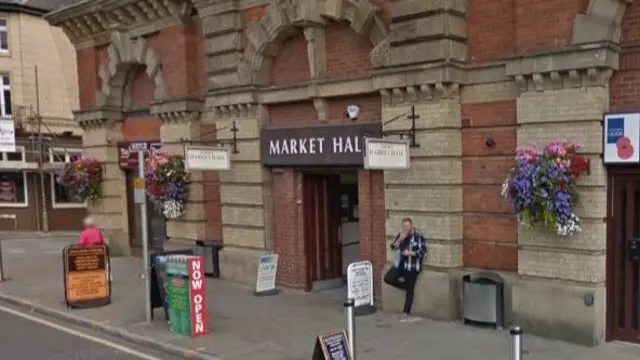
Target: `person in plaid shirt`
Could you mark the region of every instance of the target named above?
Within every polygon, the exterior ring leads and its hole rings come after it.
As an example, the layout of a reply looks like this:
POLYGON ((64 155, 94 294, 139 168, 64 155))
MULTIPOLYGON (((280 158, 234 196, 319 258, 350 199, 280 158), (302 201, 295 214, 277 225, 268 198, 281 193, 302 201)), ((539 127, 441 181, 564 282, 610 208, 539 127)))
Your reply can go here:
POLYGON ((402 230, 391 245, 391 249, 397 252, 393 268, 397 269, 397 276, 400 281, 396 282, 392 285, 405 291, 405 299, 401 321, 406 322, 414 320, 411 316, 411 312, 414 296, 414 292, 418 276, 422 268, 423 261, 427 253, 427 246, 425 236, 414 228, 412 219, 405 217, 402 221, 402 230))

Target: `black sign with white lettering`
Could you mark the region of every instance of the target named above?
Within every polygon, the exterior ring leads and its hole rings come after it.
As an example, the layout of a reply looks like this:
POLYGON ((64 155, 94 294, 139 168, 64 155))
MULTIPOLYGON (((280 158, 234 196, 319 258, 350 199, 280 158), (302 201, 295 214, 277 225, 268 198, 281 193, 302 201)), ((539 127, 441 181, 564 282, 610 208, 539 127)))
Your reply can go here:
POLYGON ((381 123, 365 123, 361 124, 333 125, 312 127, 276 128, 270 128, 261 130, 261 152, 262 164, 266 166, 363 166, 364 137, 380 137, 382 132, 381 123))

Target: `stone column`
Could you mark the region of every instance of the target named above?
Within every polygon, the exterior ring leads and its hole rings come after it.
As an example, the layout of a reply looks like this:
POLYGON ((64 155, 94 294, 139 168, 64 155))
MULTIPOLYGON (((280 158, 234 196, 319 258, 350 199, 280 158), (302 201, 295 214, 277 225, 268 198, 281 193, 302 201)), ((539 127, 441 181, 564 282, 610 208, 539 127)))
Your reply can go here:
POLYGON ((578 151, 591 161, 591 174, 580 179, 578 183, 580 202, 577 212, 583 223, 583 232, 567 238, 557 236, 553 230, 520 228, 518 234, 518 274, 523 277, 513 287, 513 316, 518 323, 536 333, 547 334, 552 337, 593 344, 603 340, 604 328, 606 265, 606 213, 606 176, 601 158, 602 150, 602 115, 608 108, 609 95, 608 80, 611 75, 611 70, 581 69, 569 71, 517 75, 515 79, 522 91, 517 101, 518 123, 517 144, 521 146, 532 144, 543 146, 551 140, 574 140, 582 143, 582 148, 578 151), (594 295, 594 306, 586 307, 582 299, 587 294, 594 295), (582 340, 571 334, 581 334, 582 340))
MULTIPOLYGON (((164 101, 152 104, 151 109, 152 113, 161 119, 160 133, 163 150, 170 155, 184 156, 184 146, 189 140, 197 144, 201 138, 200 127, 200 121, 203 105, 202 99, 184 99, 164 101)), ((189 197, 185 205, 186 209, 185 215, 177 219, 167 220, 167 234, 168 240, 165 244, 165 249, 183 248, 193 246, 196 240, 205 240, 205 216, 204 212, 202 171, 190 171, 189 197)))
POLYGON ((117 142, 123 140, 122 125, 122 115, 119 110, 105 109, 93 109, 75 112, 75 118, 83 129, 83 147, 85 156, 93 156, 102 162, 104 170, 103 193, 103 198, 94 204, 89 204, 88 211, 95 219, 97 223, 103 230, 108 238, 112 256, 123 255, 130 255, 126 190, 126 186, 124 173, 120 169, 118 163, 117 142))
POLYGON ((271 232, 272 222, 270 178, 269 172, 260 165, 260 129, 267 116, 267 111, 265 107, 253 104, 238 104, 225 106, 214 106, 213 112, 208 112, 203 120, 203 124, 215 123, 216 127, 217 140, 228 146, 232 145, 234 121, 238 130, 236 134, 238 139, 238 154, 232 154, 232 170, 220 172, 220 196, 222 211, 222 228, 224 249, 220 254, 220 263, 223 270, 221 276, 225 279, 254 285, 259 257, 264 254, 266 248, 271 248, 273 243, 271 232))
MULTIPOLYGON (((411 149, 411 169, 404 171, 385 171, 385 195, 387 211, 387 239, 389 244, 398 232, 402 217, 412 217, 416 227, 429 233, 429 254, 425 263, 426 269, 420 277, 416 290, 414 311, 432 318, 455 319, 457 306, 456 279, 448 270, 462 267, 462 184, 461 108, 457 84, 431 84, 418 87, 396 88, 382 91, 383 100, 382 123, 397 118, 386 126, 383 130, 409 130, 412 122, 406 117, 411 113, 411 105, 415 105, 415 113, 421 117, 416 122, 417 140, 421 147, 411 149)), ((383 285, 383 305, 387 310, 400 311, 404 299, 394 288, 383 285)), ((394 254, 388 249, 388 261, 392 261, 394 254)))

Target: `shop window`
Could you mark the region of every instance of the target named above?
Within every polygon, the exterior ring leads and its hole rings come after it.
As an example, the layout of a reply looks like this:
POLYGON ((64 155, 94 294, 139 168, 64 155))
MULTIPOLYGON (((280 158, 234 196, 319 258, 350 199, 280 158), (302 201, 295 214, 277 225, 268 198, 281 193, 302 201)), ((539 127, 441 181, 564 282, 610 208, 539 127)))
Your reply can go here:
POLYGON ((26 172, 0 172, 0 207, 28 207, 27 180, 26 172))
POLYGON ((0 116, 3 118, 11 118, 12 116, 11 88, 10 79, 8 75, 0 76, 2 84, 1 83, 2 89, 0 93, 0 116))
MULTIPOLYGON (((51 181, 52 205, 53 208, 79 208, 86 207, 86 201, 77 201, 72 199, 65 187, 57 183, 57 175, 52 172, 51 181)), ((49 155, 49 163, 68 163, 74 161, 82 156, 82 150, 77 149, 50 148, 49 155)))
POLYGON ((25 147, 21 146, 16 146, 16 151, 14 152, 4 152, 0 153, 1 158, 0 159, 1 161, 6 162, 25 162, 26 160, 25 151, 26 153, 25 147))

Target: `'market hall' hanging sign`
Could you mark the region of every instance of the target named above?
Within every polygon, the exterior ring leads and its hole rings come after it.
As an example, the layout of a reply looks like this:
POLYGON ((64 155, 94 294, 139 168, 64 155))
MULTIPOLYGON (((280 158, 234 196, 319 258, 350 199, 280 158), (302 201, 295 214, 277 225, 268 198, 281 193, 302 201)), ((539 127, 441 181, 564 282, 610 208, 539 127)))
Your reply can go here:
POLYGON ((604 115, 603 150, 603 154, 604 164, 636 164, 640 162, 639 147, 640 149, 640 113, 636 112, 631 112, 627 113, 609 113, 604 115))

